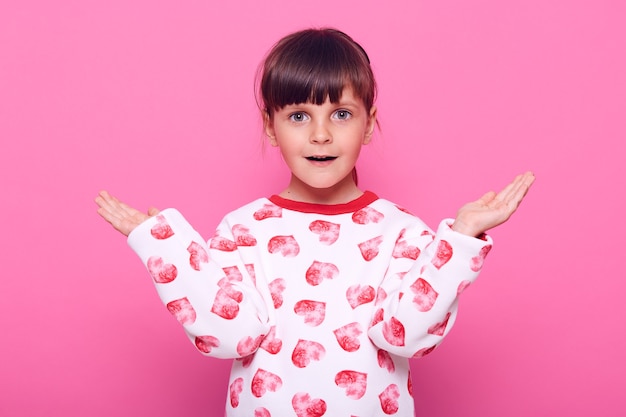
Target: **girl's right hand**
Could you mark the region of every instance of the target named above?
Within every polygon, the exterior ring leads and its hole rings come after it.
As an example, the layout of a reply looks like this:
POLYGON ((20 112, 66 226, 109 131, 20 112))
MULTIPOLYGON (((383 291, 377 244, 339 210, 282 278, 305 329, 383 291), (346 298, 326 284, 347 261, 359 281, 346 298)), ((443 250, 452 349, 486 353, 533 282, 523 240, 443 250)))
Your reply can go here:
POLYGON ((127 205, 105 191, 101 191, 94 201, 99 206, 97 213, 113 226, 117 230, 121 233, 127 236, 140 224, 149 218, 158 214, 159 210, 153 207, 148 210, 147 214, 141 212, 127 205))

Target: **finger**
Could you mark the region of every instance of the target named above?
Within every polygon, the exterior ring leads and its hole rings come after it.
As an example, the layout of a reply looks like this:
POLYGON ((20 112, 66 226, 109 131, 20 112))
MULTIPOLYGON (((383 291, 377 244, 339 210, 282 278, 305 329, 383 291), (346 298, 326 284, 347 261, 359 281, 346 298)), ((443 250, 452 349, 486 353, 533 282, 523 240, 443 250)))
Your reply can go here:
POLYGON ((521 202, 528 192, 535 179, 534 175, 530 172, 526 172, 522 177, 518 186, 515 190, 511 197, 511 201, 516 202, 517 206, 521 202))
POLYGON ((147 212, 149 216, 155 216, 159 214, 160 212, 160 210, 154 207, 150 207, 147 212))

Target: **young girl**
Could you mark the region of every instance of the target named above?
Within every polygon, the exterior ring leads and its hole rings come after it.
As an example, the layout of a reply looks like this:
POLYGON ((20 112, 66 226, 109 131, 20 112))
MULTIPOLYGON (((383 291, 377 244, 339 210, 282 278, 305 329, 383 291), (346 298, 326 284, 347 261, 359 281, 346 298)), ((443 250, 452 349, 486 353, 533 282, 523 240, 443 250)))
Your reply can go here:
POLYGON ((271 144, 279 148, 292 176, 287 188, 277 195, 255 200, 227 215, 207 244, 175 209, 141 213, 102 191, 96 199, 99 214, 125 236, 146 266, 163 301, 201 353, 220 358, 234 358, 226 407, 226 416, 288 417, 414 415, 414 405, 408 358, 419 358, 431 352, 449 331, 456 317, 458 297, 477 276, 493 242, 483 232, 506 221, 518 206, 535 178, 530 172, 519 176, 498 194, 491 192, 459 209, 456 219, 443 220, 435 233, 405 209, 358 187, 354 168, 362 145, 369 143, 376 125, 375 82, 366 52, 347 35, 334 29, 304 30, 280 39, 266 58, 259 83, 265 130, 271 144))

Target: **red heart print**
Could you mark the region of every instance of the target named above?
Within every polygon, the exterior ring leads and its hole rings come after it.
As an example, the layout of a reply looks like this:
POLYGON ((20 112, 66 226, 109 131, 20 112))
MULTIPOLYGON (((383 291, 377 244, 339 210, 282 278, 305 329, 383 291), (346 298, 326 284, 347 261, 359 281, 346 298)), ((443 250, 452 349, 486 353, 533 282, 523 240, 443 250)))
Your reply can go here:
POLYGON ((276 326, 272 326, 267 335, 263 339, 259 347, 271 354, 276 354, 281 351, 282 345, 282 340, 277 338, 276 337, 276 326))
POLYGON ((398 399, 400 397, 400 393, 397 385, 391 383, 379 396, 380 403, 382 409, 384 413, 389 415, 397 413, 399 408, 398 399))
POLYGON ((368 206, 353 213, 352 218, 353 222, 357 224, 362 224, 362 225, 370 223, 378 223, 384 218, 384 214, 368 206))
POLYGON ((230 399, 230 403, 233 408, 237 408, 239 404, 239 395, 243 390, 243 378, 236 378, 230 385, 229 389, 230 399))
POLYGON ((270 218, 278 218, 282 217, 282 208, 273 204, 264 204, 263 207, 256 211, 253 215, 255 220, 259 221, 270 218))
POLYGON ((464 292, 466 288, 470 286, 471 282, 472 281, 467 280, 463 280, 459 285, 457 289, 457 295, 459 295, 463 292, 464 292))
POLYGON ((338 268, 334 264, 316 261, 315 260, 307 270, 305 274, 305 278, 308 283, 313 286, 317 286, 325 279, 332 279, 336 277, 339 273, 338 268))
POLYGON ((492 246, 493 245, 489 244, 481 248, 478 255, 474 257, 471 258, 470 263, 470 269, 475 272, 477 272, 481 270, 485 259, 490 250, 491 250, 492 246))
POLYGON ((260 407, 254 410, 254 417, 271 417, 271 415, 269 411, 265 408, 264 407, 260 407))
POLYGON ((235 242, 229 239, 222 237, 217 234, 211 238, 209 246, 211 249, 215 249, 220 251, 229 252, 235 251, 238 248, 235 242))
POLYGON ((438 296, 438 294, 427 281, 419 277, 410 287, 412 291, 415 295, 413 299, 413 303, 418 310, 422 312, 429 311, 433 306, 438 296))
POLYGON ((277 375, 265 370, 259 368, 255 374, 252 380, 251 390, 253 395, 258 398, 264 395, 268 390, 272 392, 276 391, 282 387, 282 382, 281 378, 277 375))
POLYGON ((387 369, 388 372, 393 373, 395 372, 395 365, 391 356, 386 350, 380 349, 379 349, 377 353, 377 358, 379 366, 383 369, 387 369))
POLYGON ((154 281, 157 283, 168 283, 174 280, 177 276, 177 269, 175 265, 171 264, 166 264, 161 257, 155 256, 151 256, 147 261, 147 268, 154 281))
POLYGON ((304 393, 300 392, 295 394, 292 399, 292 407, 296 413, 297 417, 319 417, 323 416, 326 412, 327 407, 326 402, 322 399, 312 399, 308 393, 304 393))
POLYGON ((327 245, 331 245, 338 240, 340 229, 340 225, 338 224, 322 220, 316 220, 311 222, 309 226, 309 230, 318 235, 320 243, 327 245))
POLYGON ((309 365, 312 360, 319 361, 324 357, 326 352, 324 347, 319 343, 312 341, 299 339, 292 353, 292 363, 299 368, 303 368, 309 365))
POLYGON ((384 337, 387 342, 394 346, 404 346, 405 340, 405 331, 404 327, 401 322, 394 317, 391 317, 389 321, 384 321, 382 331, 384 337))
POLYGON ((156 239, 162 240, 170 237, 174 235, 174 231, 173 230, 163 215, 160 214, 155 217, 157 223, 151 227, 151 235, 156 239))
POLYGON ((414 354, 413 353, 412 358, 421 358, 432 352, 436 347, 436 345, 426 348, 423 348, 419 350, 414 354))
POLYGON ((366 241, 358 244, 358 246, 364 259, 369 262, 377 256, 379 252, 379 247, 383 240, 383 236, 380 236, 373 238, 366 241))
POLYGON ((192 241, 187 249, 190 255, 190 265, 193 269, 197 271, 201 270, 201 263, 208 263, 209 261, 208 253, 206 251, 199 243, 192 241))
POLYGON ((238 354, 243 357, 253 354, 257 350, 263 339, 263 335, 253 338, 251 336, 247 336, 240 340, 237 345, 236 349, 238 354))
POLYGON ((404 238, 404 236, 406 229, 403 229, 400 234, 395 244, 392 254, 393 258, 406 258, 416 260, 420 253, 420 249, 415 246, 409 245, 404 238))
POLYGON ((294 257, 298 255, 300 249, 297 242, 293 236, 289 235, 290 236, 276 236, 272 237, 268 243, 268 251, 272 254, 278 253, 285 257, 294 257))
POLYGON ((318 326, 324 321, 325 315, 325 303, 323 302, 308 300, 302 300, 295 303, 294 310, 298 316, 304 316, 304 322, 308 325, 314 327, 318 326))
POLYGON ((443 321, 432 326, 428 328, 428 334, 431 334, 439 336, 443 336, 449 320, 451 316, 451 312, 448 312, 445 317, 443 321))
POLYGON ((348 352, 354 352, 360 348, 360 342, 359 337, 363 332, 361 326, 358 322, 352 322, 333 331, 337 340, 342 349, 348 352))
POLYGON ((271 295, 272 300, 275 308, 277 309, 282 306, 283 302, 283 298, 282 294, 286 287, 285 280, 281 278, 278 278, 269 283, 269 287, 271 295))
POLYGON ((350 286, 346 292, 346 297, 350 306, 354 309, 360 305, 368 303, 373 301, 375 297, 375 291, 373 287, 369 285, 363 285, 358 284, 356 285, 350 286))
POLYGON ((216 294, 211 310, 213 313, 225 319, 230 320, 235 318, 238 314, 239 310, 239 306, 237 302, 231 298, 225 290, 221 288, 216 294))
POLYGON ((237 224, 232 227, 232 233, 234 237, 236 245, 242 247, 247 247, 254 246, 258 243, 252 234, 251 235, 249 229, 243 225, 237 224))
POLYGON ((196 318, 196 313, 193 307, 187 298, 183 296, 183 298, 172 301, 166 304, 168 311, 178 320, 180 324, 185 325, 191 324, 195 322, 196 318))
POLYGON ((219 339, 213 336, 205 335, 207 336, 199 336, 195 337, 194 343, 197 349, 201 352, 207 354, 211 352, 212 348, 221 346, 219 339))
POLYGON ((439 269, 448 262, 451 258, 453 254, 452 246, 445 240, 441 240, 438 244, 435 254, 431 262, 437 269, 439 269))
POLYGON ((351 370, 343 370, 336 374, 335 379, 336 385, 341 388, 345 388, 346 396, 356 400, 362 398, 365 393, 367 386, 367 374, 351 370))

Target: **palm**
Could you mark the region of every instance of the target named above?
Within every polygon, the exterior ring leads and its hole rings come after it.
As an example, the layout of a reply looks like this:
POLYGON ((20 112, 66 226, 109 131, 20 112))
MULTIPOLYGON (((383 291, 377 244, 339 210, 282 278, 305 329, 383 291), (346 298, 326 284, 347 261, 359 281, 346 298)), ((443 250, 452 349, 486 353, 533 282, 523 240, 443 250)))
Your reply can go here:
POLYGON ((105 191, 101 191, 94 201, 99 207, 97 211, 99 215, 112 225, 118 231, 127 236, 140 224, 152 216, 156 215, 159 211, 155 208, 150 208, 147 214, 131 207, 112 196, 105 191))
POLYGON ((487 193, 477 200, 466 204, 458 211, 457 216, 453 225, 453 229, 462 233, 474 236, 478 236, 486 231, 507 221, 516 210, 531 186, 535 178, 532 173, 528 172, 518 176, 498 194, 492 191, 487 193))

